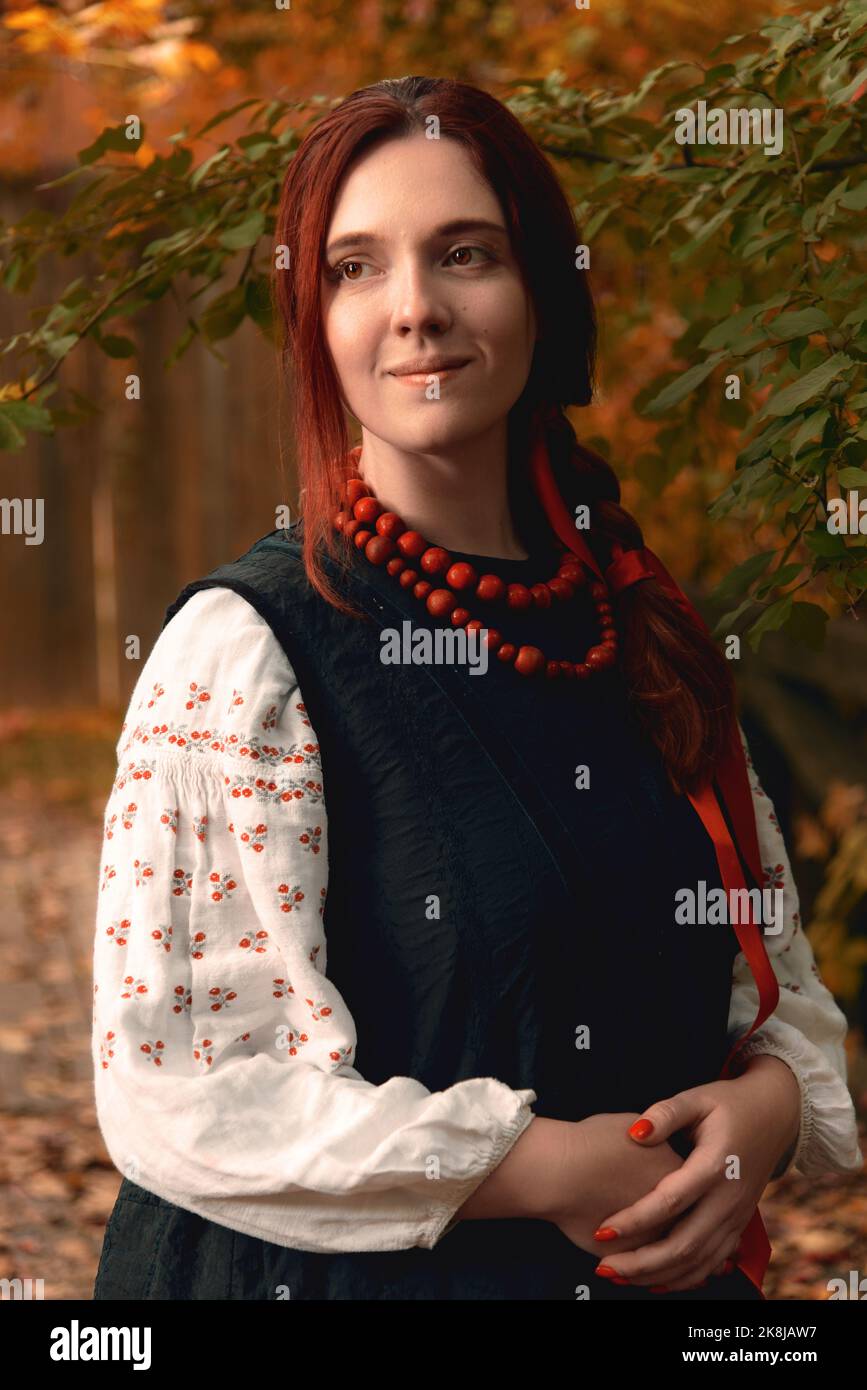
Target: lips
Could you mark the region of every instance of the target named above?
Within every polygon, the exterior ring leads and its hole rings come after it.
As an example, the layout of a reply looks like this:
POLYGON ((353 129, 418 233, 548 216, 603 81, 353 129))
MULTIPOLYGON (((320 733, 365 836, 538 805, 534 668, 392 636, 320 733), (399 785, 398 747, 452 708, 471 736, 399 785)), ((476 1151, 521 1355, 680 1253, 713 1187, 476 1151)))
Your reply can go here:
POLYGON ((395 369, 388 374, 400 378, 412 376, 427 376, 435 374, 441 374, 459 369, 469 363, 470 359, 449 358, 441 360, 433 365, 414 365, 406 369, 395 369))
POLYGON ((438 382, 445 382, 454 377, 470 363, 467 361, 453 366, 434 368, 429 367, 417 372, 390 373, 394 380, 400 384, 411 387, 426 387, 429 383, 431 377, 435 377, 438 382))

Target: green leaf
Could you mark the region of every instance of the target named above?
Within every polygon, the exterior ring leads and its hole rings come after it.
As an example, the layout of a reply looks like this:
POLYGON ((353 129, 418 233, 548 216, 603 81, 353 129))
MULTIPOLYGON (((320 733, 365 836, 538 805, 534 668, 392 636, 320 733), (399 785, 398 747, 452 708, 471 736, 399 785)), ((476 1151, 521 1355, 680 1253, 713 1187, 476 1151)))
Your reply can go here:
POLYGON ((0 403, 0 449, 8 451, 17 451, 26 445, 26 436, 11 417, 7 403, 0 403))
POLYGON ((861 487, 867 487, 867 470, 862 469, 855 467, 847 467, 838 471, 837 477, 840 484, 848 490, 855 489, 861 487))
POLYGON ((747 639, 752 649, 757 650, 762 636, 767 632, 777 630, 788 620, 793 604, 792 596, 786 595, 769 606, 747 632, 747 639))
POLYGON ((842 353, 836 353, 829 359, 787 386, 769 397, 759 414, 758 419, 768 415, 779 416, 791 414, 804 404, 819 396, 829 384, 854 365, 852 359, 842 353))
POLYGON ((780 341, 788 341, 795 338, 805 337, 812 333, 832 330, 834 325, 829 315, 819 308, 811 307, 803 310, 781 313, 766 325, 770 333, 780 341))
POLYGON ((753 555, 726 574, 711 595, 711 602, 716 603, 726 602, 747 590, 765 570, 776 552, 772 550, 753 555))
POLYGON ((243 320, 246 312, 244 285, 237 285, 231 290, 220 296, 211 303, 200 317, 200 328, 209 342, 213 342, 231 335, 243 320))
POLYGON ((265 214, 260 210, 256 210, 251 213, 241 222, 230 228, 219 237, 219 244, 228 250, 236 250, 248 248, 256 243, 262 235, 265 225, 265 214))
POLYGON ((830 533, 823 526, 819 526, 806 533, 803 538, 807 548, 816 555, 824 559, 832 559, 845 558, 847 551, 843 536, 830 533))
POLYGON ((864 210, 867 206, 867 181, 864 181, 853 189, 844 194, 839 201, 841 206, 850 210, 864 210))
POLYGON ((820 438, 827 422, 831 417, 831 411, 823 408, 809 414, 800 426, 791 442, 790 451, 793 458, 797 457, 800 450, 807 441, 812 439, 818 434, 820 438))
POLYGON ((96 340, 101 349, 111 358, 126 358, 134 356, 137 351, 136 345, 130 339, 116 335, 99 336, 96 340))
POLYGON ((694 366, 666 386, 647 406, 644 413, 648 415, 661 414, 680 402, 708 377, 718 363, 727 355, 723 352, 719 352, 694 366))

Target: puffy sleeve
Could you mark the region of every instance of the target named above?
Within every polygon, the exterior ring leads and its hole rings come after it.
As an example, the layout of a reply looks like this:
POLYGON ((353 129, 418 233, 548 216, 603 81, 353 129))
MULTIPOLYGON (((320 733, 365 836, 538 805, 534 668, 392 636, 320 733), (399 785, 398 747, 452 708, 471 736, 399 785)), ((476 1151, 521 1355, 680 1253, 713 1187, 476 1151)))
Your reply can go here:
MULTIPOLYGON (((780 1177, 794 1166, 805 1176, 814 1177, 829 1172, 845 1173, 859 1170, 864 1160, 859 1145, 856 1113, 847 1083, 847 1064, 844 1043, 849 1024, 819 974, 814 955, 801 924, 798 897, 784 841, 772 803, 760 785, 741 730, 754 806, 764 875, 764 886, 783 890, 783 922, 781 932, 763 934, 763 941, 781 990, 777 1009, 756 1031, 738 1054, 743 1060, 765 1052, 777 1056, 787 1063, 798 1081, 801 1094, 801 1125, 797 1144, 774 1175, 780 1177)), ((758 1009, 756 985, 743 951, 735 957, 728 1029, 730 1045, 749 1028, 758 1009)))
POLYGON ((286 1246, 320 1253, 431 1247, 456 1223, 456 1211, 502 1159, 533 1119, 533 1090, 515 1090, 492 1077, 471 1078, 433 1094, 414 1078, 396 1075, 380 1085, 367 1082, 355 1064, 364 1047, 342 996, 328 978, 323 916, 327 887, 327 828, 319 749, 292 667, 267 623, 246 600, 225 587, 197 591, 162 630, 138 679, 118 743, 118 770, 106 807, 94 945, 93 1057, 98 1121, 112 1162, 131 1180, 173 1203, 235 1230, 286 1246))

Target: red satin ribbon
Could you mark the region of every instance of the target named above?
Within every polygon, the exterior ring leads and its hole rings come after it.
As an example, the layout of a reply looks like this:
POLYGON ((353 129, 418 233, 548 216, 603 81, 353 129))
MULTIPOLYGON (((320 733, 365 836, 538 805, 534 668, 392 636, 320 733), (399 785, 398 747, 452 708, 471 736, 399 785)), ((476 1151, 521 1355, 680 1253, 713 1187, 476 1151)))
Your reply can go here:
MULTIPOLYGON (((689 798, 713 842, 722 881, 726 892, 747 887, 738 849, 760 889, 764 880, 754 810, 743 745, 733 716, 727 753, 717 769, 716 783, 734 829, 735 840, 730 832, 719 799, 711 783, 689 798)), ((552 472, 543 432, 538 433, 531 457, 531 476, 542 506, 558 538, 602 581, 599 565, 563 502, 552 472)), ((734 924, 738 940, 756 982, 760 1006, 751 1027, 732 1045, 719 1077, 728 1079, 734 1059, 749 1037, 776 1008, 779 998, 779 986, 767 954, 759 925, 753 920, 752 901, 747 897, 749 921, 734 924)), ((655 554, 646 547, 640 551, 621 552, 605 575, 613 594, 638 579, 653 577, 706 634, 710 630, 655 554)), ((758 1205, 741 1237, 736 1263, 762 1295, 762 1285, 772 1251, 758 1205)), ((544 411, 542 420, 560 411, 544 411)))

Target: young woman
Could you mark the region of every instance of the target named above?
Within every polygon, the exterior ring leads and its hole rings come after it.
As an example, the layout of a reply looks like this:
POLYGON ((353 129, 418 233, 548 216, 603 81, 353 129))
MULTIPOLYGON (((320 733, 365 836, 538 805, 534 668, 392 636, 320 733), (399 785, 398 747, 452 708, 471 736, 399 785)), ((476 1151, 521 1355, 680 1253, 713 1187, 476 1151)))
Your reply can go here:
POLYGON ((107 808, 95 951, 94 1059, 99 1120, 110 1155, 125 1176, 105 1237, 95 1298, 758 1299, 769 1250, 756 1206, 767 1181, 795 1164, 804 1174, 851 1171, 862 1163, 842 1046, 847 1023, 816 972, 777 822, 738 737, 728 665, 624 509, 611 468, 579 444, 562 407, 591 401, 595 321, 570 206, 543 156, 508 110, 484 92, 451 80, 404 78, 356 91, 304 138, 287 171, 278 218, 276 292, 296 394, 302 521, 182 590, 137 682, 118 744, 118 773, 107 808), (686 922, 677 903, 766 887, 769 872, 783 908, 760 926, 758 911, 686 922), (348 417, 361 423, 361 445, 349 451, 348 417))

